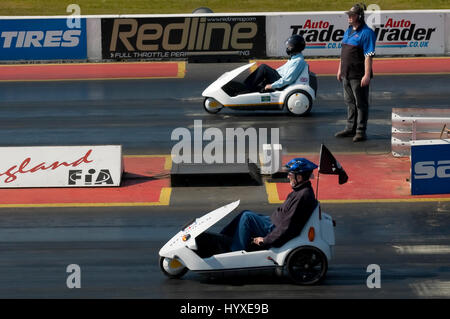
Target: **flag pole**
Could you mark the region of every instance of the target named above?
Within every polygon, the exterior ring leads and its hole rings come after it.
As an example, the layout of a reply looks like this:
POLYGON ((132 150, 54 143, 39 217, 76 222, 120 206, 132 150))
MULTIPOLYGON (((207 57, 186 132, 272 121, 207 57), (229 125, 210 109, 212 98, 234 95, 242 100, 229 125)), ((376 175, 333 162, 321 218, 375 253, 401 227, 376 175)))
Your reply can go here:
POLYGON ((318 200, 319 188, 320 171, 320 167, 322 151, 322 145, 324 144, 321 144, 321 147, 319 157, 319 164, 317 177, 316 190, 316 200, 318 200))
POLYGON ((316 200, 318 200, 319 186, 319 181, 320 173, 318 172, 317 180, 316 191, 316 200))

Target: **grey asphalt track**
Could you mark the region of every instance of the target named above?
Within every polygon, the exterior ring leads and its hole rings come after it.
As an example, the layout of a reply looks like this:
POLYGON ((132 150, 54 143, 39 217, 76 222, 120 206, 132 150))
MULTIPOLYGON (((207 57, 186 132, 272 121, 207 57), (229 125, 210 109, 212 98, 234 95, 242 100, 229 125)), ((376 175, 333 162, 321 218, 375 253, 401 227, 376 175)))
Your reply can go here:
POLYGON ((372 82, 370 116, 367 143, 354 144, 349 140, 334 139, 334 133, 344 127, 346 110, 343 101, 341 84, 333 77, 319 77, 318 98, 309 117, 299 118, 288 116, 286 112, 266 111, 254 112, 225 110, 213 116, 203 111, 201 94, 204 88, 224 72, 238 66, 234 64, 188 64, 185 79, 119 80, 101 81, 25 82, 12 82, 0 83, 0 146, 45 145, 122 144, 126 153, 139 154, 169 154, 175 142, 170 139, 171 131, 178 127, 192 128, 195 120, 202 120, 204 128, 212 126, 222 129, 229 127, 280 128, 280 139, 287 152, 318 152, 322 141, 334 152, 390 152, 391 112, 393 107, 448 107, 450 77, 446 75, 401 76, 376 76, 372 82))
MULTIPOLYGON (((173 189, 170 206, 157 207, 90 208, 0 208, 0 298, 319 298, 450 298, 450 289, 449 202, 340 204, 325 204, 324 209, 336 219, 336 257, 330 265, 326 280, 320 285, 312 287, 295 286, 283 279, 270 276, 244 277, 227 279, 207 278, 190 272, 181 280, 167 280, 158 268, 158 250, 186 221, 236 199, 241 198, 241 208, 270 214, 277 206, 268 204, 264 187, 180 188, 173 189), (81 289, 67 289, 66 266, 77 263, 81 268, 81 289), (368 264, 378 264, 381 268, 381 289, 369 289, 366 285, 368 264)), ((125 154, 168 154, 175 142, 170 139, 171 131, 178 127, 192 128, 194 120, 203 120, 204 127, 280 128, 280 141, 288 152, 317 153, 322 142, 334 152, 390 153, 391 111, 392 107, 449 107, 450 93, 450 75, 407 75, 376 76, 372 84, 371 103, 367 141, 355 144, 347 139, 335 139, 333 135, 345 125, 345 108, 342 102, 342 89, 334 77, 319 77, 319 94, 310 116, 296 119, 282 112, 244 112, 225 110, 216 115, 207 114, 202 107, 201 91, 213 80, 237 64, 188 64, 186 79, 38 82, 16 82, 0 83, 0 146, 46 145, 123 144, 125 154)))

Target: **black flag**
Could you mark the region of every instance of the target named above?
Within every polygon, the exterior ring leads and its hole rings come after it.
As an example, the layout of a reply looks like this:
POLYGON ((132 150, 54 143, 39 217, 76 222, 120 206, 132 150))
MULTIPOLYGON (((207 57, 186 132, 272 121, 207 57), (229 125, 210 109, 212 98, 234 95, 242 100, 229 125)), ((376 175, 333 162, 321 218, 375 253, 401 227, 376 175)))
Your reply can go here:
POLYGON ((328 174, 339 175, 339 184, 343 184, 347 182, 348 176, 343 168, 328 149, 322 143, 321 147, 320 156, 319 171, 317 172, 324 174, 328 174))

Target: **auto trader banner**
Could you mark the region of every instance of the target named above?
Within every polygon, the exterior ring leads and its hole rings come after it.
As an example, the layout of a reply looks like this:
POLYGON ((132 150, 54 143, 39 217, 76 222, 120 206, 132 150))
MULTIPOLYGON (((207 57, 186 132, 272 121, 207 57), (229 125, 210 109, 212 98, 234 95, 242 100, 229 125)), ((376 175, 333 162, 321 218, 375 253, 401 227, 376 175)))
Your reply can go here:
POLYGON ((246 58, 266 57, 265 16, 212 16, 210 17, 171 17, 127 18, 103 18, 101 22, 102 28, 102 51, 103 59, 125 60, 134 59, 166 60, 181 59, 196 56, 230 56, 246 58))
MULTIPOLYGON (((412 12, 391 13, 387 11, 375 12, 366 12, 366 21, 376 33, 376 53, 382 55, 444 54, 445 50, 444 39, 445 28, 444 23, 444 14, 439 12, 420 13, 412 12)), ((290 14, 279 16, 268 16, 267 25, 267 53, 269 57, 280 57, 285 55, 284 41, 292 34, 299 34, 304 36, 306 43, 304 54, 308 56, 339 56, 344 32, 348 28, 347 15, 343 14, 330 13, 318 14, 305 13, 303 14, 290 14)))

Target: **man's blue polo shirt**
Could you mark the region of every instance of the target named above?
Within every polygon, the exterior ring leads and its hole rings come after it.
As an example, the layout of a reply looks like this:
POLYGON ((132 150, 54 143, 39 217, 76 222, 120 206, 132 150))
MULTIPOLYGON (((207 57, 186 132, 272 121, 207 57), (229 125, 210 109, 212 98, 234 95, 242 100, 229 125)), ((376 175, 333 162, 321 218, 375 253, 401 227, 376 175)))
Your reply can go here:
POLYGON ((353 30, 352 25, 347 29, 342 40, 341 59, 341 75, 348 79, 361 79, 365 74, 364 63, 365 57, 375 55, 375 47, 376 37, 374 31, 371 29, 365 24, 360 25, 357 30, 353 30))

